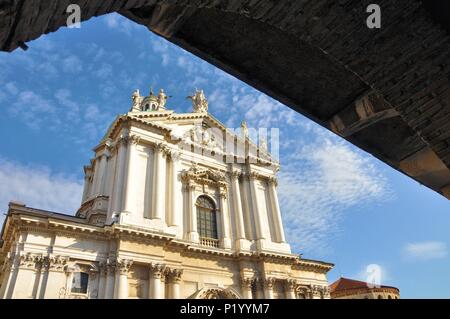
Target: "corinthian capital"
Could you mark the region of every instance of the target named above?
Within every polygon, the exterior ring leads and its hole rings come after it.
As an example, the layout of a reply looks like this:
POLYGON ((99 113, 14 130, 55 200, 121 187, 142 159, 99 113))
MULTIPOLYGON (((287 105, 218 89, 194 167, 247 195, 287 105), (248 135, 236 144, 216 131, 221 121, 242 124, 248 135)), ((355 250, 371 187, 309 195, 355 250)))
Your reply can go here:
POLYGON ((165 265, 163 264, 151 264, 150 266, 151 276, 154 278, 160 279, 164 273, 165 269, 165 265))
POLYGON ((130 135, 128 138, 128 142, 133 145, 137 145, 140 141, 141 137, 140 137, 136 135, 130 135))
POLYGON ((66 266, 69 259, 68 257, 62 256, 56 255, 58 256, 52 256, 48 257, 49 269, 55 271, 64 271, 64 267, 66 266))
POLYGON ((29 269, 33 269, 40 266, 41 263, 43 258, 41 254, 38 254, 26 253, 19 256, 19 267, 22 268, 29 269))
POLYGON ((269 185, 278 186, 278 181, 276 177, 269 177, 268 180, 269 185))
POLYGON ((256 180, 260 178, 260 175, 258 173, 254 172, 249 172, 248 174, 248 178, 251 180, 256 180))
POLYGON ((246 277, 242 277, 241 279, 241 283, 242 287, 244 287, 248 289, 251 289, 253 284, 255 281, 255 279, 254 278, 246 277))
POLYGON ((173 283, 177 283, 181 282, 181 277, 183 273, 183 270, 181 269, 167 268, 167 272, 166 273, 168 277, 173 283))
POLYGON ((288 289, 289 290, 295 290, 297 286, 297 281, 294 279, 288 279, 286 282, 286 286, 288 289))
POLYGON ((121 145, 126 146, 128 144, 129 140, 129 136, 127 135, 121 135, 118 139, 116 143, 116 147, 120 146, 121 145))
POLYGON ((131 267, 133 263, 133 260, 129 259, 120 259, 117 261, 116 268, 120 274, 127 274, 131 267))
POLYGON ((272 277, 267 277, 263 280, 263 284, 265 288, 272 289, 273 287, 273 283, 274 285, 275 279, 272 277))
POLYGON ((234 170, 229 173, 232 178, 232 179, 236 179, 240 177, 241 176, 241 172, 237 170, 234 170))
POLYGON ((159 143, 155 144, 154 148, 156 152, 162 153, 163 157, 170 156, 171 152, 167 145, 164 143, 159 143))

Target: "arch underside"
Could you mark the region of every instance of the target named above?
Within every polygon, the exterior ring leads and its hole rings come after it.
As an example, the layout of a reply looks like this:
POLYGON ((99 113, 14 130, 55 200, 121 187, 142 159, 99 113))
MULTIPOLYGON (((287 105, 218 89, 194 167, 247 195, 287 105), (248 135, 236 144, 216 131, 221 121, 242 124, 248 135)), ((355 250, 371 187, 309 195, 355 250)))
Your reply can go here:
MULTIPOLYGON (((353 0, 258 1, 240 0, 221 1, 207 0, 196 1, 182 0, 163 1, 147 0, 116 0, 102 1, 70 0, 81 5, 83 21, 98 15, 117 12, 138 23, 146 26, 152 31, 264 92, 380 159, 389 165, 450 199, 450 41, 446 32, 426 7, 418 0, 379 1, 382 11, 382 29, 372 30, 365 27, 367 1, 353 0)), ((5 51, 14 50, 23 43, 64 26, 67 16, 64 10, 70 1, 42 0, 29 1, 17 0, 7 2, 0 7, 0 48, 5 51)))

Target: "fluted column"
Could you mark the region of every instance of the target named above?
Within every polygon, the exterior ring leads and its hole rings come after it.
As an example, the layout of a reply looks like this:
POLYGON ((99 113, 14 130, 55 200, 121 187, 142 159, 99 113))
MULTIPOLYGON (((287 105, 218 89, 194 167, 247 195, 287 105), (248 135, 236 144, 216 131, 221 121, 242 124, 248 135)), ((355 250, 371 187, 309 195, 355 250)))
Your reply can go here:
POLYGON ((286 242, 285 237, 284 230, 282 222, 281 214, 278 199, 277 192, 276 190, 277 182, 275 178, 271 178, 270 180, 269 178, 269 189, 271 206, 272 208, 273 220, 275 224, 275 230, 276 234, 277 242, 284 243, 286 242))
POLYGON ((132 265, 133 261, 128 259, 118 260, 116 270, 117 268, 118 282, 118 287, 116 293, 116 298, 121 299, 127 299, 128 297, 128 278, 127 278, 129 270, 132 265))
POLYGON ((136 167, 134 164, 136 157, 136 147, 139 142, 139 138, 133 135, 128 138, 128 146, 126 172, 124 187, 124 200, 123 211, 128 212, 133 212, 135 205, 135 196, 134 198, 135 190, 135 173, 134 171, 136 167))
POLYGON ((165 221, 165 213, 166 183, 166 157, 167 151, 166 147, 162 144, 155 145, 154 157, 155 155, 154 176, 154 184, 153 191, 154 195, 153 199, 154 199, 153 213, 152 218, 160 220, 165 221))
POLYGON ((163 275, 165 266, 161 264, 153 264, 150 266, 149 275, 149 298, 152 299, 162 299, 164 298, 163 293, 163 283, 161 279, 163 275))
POLYGON ((195 184, 188 182, 186 185, 186 189, 188 197, 188 216, 189 220, 188 225, 188 239, 193 242, 199 242, 199 236, 197 226, 197 211, 195 205, 195 188, 196 188, 195 184))
POLYGON ((252 289, 253 279, 251 278, 244 278, 246 277, 242 278, 241 279, 242 294, 244 299, 251 299, 253 298, 252 293, 252 289))
POLYGON ((226 188, 221 188, 220 193, 220 205, 221 213, 222 235, 222 240, 221 238, 223 248, 231 248, 231 236, 230 231, 229 216, 229 212, 227 202, 227 192, 226 188))
POLYGON ((182 221, 181 216, 182 218, 182 209, 180 208, 181 198, 181 185, 178 178, 178 174, 180 169, 179 166, 179 162, 180 156, 178 152, 172 151, 171 154, 171 191, 170 198, 171 198, 169 222, 169 226, 177 226, 181 225, 182 221))
POLYGON ((126 166, 126 157, 127 151, 128 137, 124 136, 118 140, 116 147, 117 147, 116 175, 114 181, 114 183, 112 212, 120 212, 122 207, 122 197, 124 189, 124 181, 126 166))
POLYGON ((236 229, 236 239, 245 239, 245 232, 243 215, 241 199, 239 185, 239 172, 235 171, 234 170, 231 174, 232 184, 233 199, 235 217, 236 229))
POLYGON ((250 173, 249 176, 251 193, 252 201, 252 206, 254 210, 254 217, 256 225, 256 239, 264 239, 266 238, 266 234, 264 232, 263 221, 260 209, 259 208, 259 203, 257 195, 257 180, 258 176, 254 173, 250 173))
POLYGON ((285 294, 287 299, 296 299, 295 289, 297 284, 296 280, 292 279, 288 279, 286 282, 285 287, 285 294))

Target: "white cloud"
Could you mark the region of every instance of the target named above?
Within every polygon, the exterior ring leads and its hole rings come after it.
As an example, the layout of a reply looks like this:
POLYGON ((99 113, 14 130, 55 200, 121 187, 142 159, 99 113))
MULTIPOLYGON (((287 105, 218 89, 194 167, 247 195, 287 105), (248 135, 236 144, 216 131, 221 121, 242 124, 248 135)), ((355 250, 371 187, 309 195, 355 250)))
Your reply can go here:
POLYGON ((100 68, 99 68, 94 72, 96 76, 97 76, 102 79, 110 78, 111 77, 113 72, 113 68, 110 64, 104 63, 103 62, 100 68))
POLYGON ((7 90, 9 94, 14 95, 16 95, 18 92, 17 86, 12 82, 10 82, 5 85, 5 89, 7 90))
POLYGON ((284 157, 284 163, 280 175, 279 197, 287 236, 294 248, 320 255, 326 254, 330 240, 340 232, 340 221, 344 215, 346 210, 356 206, 363 206, 370 202, 387 200, 389 192, 386 180, 378 171, 369 159, 343 142, 337 141, 325 136, 316 136, 314 140, 305 145, 301 145, 302 139, 296 140, 296 144, 290 144, 289 158, 284 157))
POLYGON ((45 167, 40 167, 33 165, 24 165, 0 158, 0 212, 6 212, 8 208, 8 203, 13 200, 23 202, 28 206, 63 213, 74 214, 78 208, 81 202, 82 188, 82 182, 78 180, 74 177, 56 173, 45 167))
POLYGON ((424 242, 409 243, 404 246, 404 252, 408 258, 415 260, 428 260, 445 258, 448 254, 448 251, 446 243, 437 241, 428 241, 424 242))
POLYGON ((49 118, 47 116, 55 112, 55 107, 51 101, 31 91, 26 90, 20 93, 13 104, 8 108, 9 113, 13 116, 18 117, 29 127, 33 129, 40 129, 42 122, 49 118))
MULTIPOLYGON (((170 49, 168 44, 167 41, 158 37, 156 37, 151 39, 151 47, 154 52, 160 55, 161 59, 161 62, 162 66, 167 66, 169 63, 171 59, 170 54, 170 49)), ((146 58, 146 55, 142 56, 146 58)))
POLYGON ((79 73, 84 70, 83 69, 82 61, 76 56, 74 55, 70 55, 62 60, 62 65, 63 71, 67 72, 68 73, 79 73))
POLYGON ((132 34, 132 31, 142 26, 116 13, 112 13, 105 16, 104 20, 108 28, 121 32, 129 36, 132 34))

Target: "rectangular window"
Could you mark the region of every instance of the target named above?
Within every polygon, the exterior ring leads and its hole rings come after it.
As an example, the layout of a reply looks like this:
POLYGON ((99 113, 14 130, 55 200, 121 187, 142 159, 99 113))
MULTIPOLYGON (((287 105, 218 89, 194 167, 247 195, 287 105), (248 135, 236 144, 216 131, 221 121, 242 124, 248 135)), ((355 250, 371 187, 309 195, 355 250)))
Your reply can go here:
POLYGON ((71 292, 76 293, 81 293, 86 294, 87 292, 89 278, 89 274, 80 272, 75 272, 77 273, 73 273, 73 278, 72 283, 71 292))

